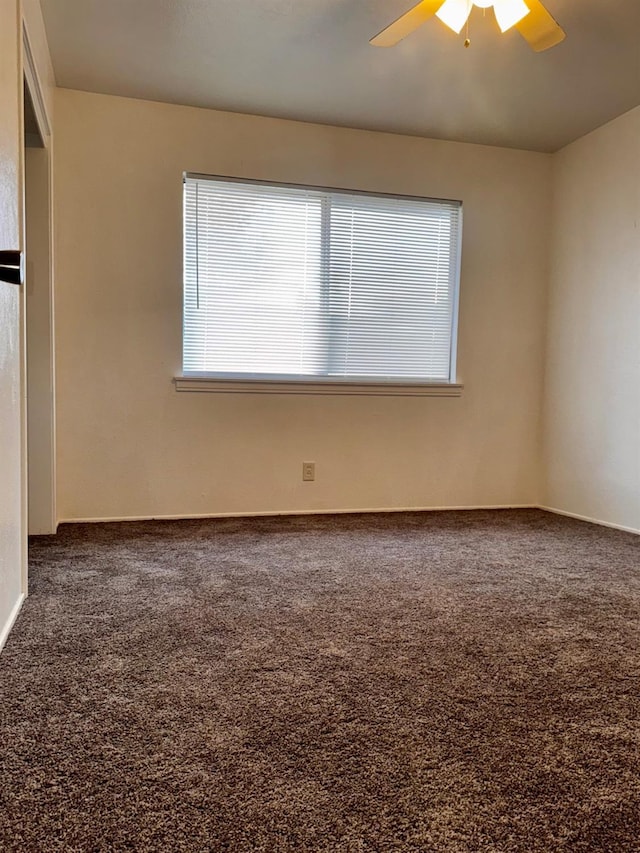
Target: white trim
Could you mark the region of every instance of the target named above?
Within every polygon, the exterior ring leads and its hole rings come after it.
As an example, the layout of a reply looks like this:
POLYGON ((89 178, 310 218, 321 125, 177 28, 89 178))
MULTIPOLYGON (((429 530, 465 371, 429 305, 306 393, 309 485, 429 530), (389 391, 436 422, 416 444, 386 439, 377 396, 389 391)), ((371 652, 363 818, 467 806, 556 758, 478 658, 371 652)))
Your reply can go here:
POLYGON ((353 514, 414 513, 462 511, 526 509, 539 509, 536 504, 507 504, 502 505, 443 506, 439 507, 392 507, 331 509, 283 510, 240 512, 206 513, 198 514, 154 515, 107 517, 59 519, 59 524, 96 523, 105 523, 135 521, 156 521, 191 520, 225 518, 299 516, 353 514))
POLYGON ((534 509, 625 532, 640 535, 640 529, 634 528, 600 520, 554 508, 531 503, 525 504, 475 505, 454 506, 424 507, 417 506, 364 508, 254 511, 209 513, 155 515, 101 517, 73 518, 60 519, 57 524, 133 522, 134 521, 160 521, 201 520, 211 519, 269 517, 358 514, 452 512, 456 511, 484 511, 534 509))
POLYGON ((543 511, 593 524, 638 535, 640 535, 640 529, 622 525, 570 512, 556 508, 541 505, 538 508, 543 511))
POLYGON ((48 116, 36 66, 28 35, 26 21, 23 20, 23 71, 32 101, 41 136, 46 145, 47 138, 51 136, 51 127, 48 116))
POLYGON ((225 379, 196 376, 176 376, 174 380, 176 391, 226 393, 331 395, 384 396, 404 396, 421 397, 425 396, 460 397, 464 386, 460 384, 446 383, 379 383, 295 380, 247 380, 225 379))
MULTIPOLYGON (((27 420, 27 336, 26 313, 26 286, 20 286, 19 302, 20 396, 20 582, 21 594, 10 615, 8 623, 0 631, 0 649, 2 648, 13 625, 24 599, 28 594, 28 443, 27 420)), ((32 63, 33 59, 26 34, 25 23, 20 11, 18 34, 18 76, 20 116, 19 160, 18 164, 19 186, 18 208, 20 221, 19 227, 20 243, 24 259, 26 255, 26 159, 24 133, 25 54, 28 52, 32 63)), ((39 120, 34 102, 37 122, 39 120)))
POLYGON ((14 607, 11 612, 7 621, 0 631, 0 652, 1 652, 16 621, 26 597, 25 594, 21 593, 14 607))

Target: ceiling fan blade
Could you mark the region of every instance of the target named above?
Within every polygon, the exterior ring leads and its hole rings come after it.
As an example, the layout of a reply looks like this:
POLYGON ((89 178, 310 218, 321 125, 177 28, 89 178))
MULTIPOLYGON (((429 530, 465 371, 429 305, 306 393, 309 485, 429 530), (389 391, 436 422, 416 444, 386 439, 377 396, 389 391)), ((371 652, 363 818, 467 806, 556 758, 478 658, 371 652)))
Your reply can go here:
POLYGON ((442 4, 444 0, 422 0, 369 41, 371 45, 379 47, 392 47, 419 27, 435 14, 442 4))
POLYGON ((545 8, 539 0, 525 0, 530 12, 514 26, 536 52, 540 52, 548 49, 565 40, 566 34, 553 17, 545 8))

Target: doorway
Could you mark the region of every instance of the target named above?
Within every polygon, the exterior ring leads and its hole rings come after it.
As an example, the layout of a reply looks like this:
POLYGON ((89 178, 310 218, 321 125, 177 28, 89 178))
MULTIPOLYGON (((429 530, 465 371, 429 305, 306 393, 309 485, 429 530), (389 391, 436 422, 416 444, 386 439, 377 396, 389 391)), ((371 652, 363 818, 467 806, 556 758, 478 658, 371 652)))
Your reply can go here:
POLYGON ((55 383, 52 254, 52 207, 51 136, 36 77, 25 62, 24 93, 25 188, 25 293, 27 453, 28 534, 35 535, 55 533, 57 525, 55 491, 55 383))

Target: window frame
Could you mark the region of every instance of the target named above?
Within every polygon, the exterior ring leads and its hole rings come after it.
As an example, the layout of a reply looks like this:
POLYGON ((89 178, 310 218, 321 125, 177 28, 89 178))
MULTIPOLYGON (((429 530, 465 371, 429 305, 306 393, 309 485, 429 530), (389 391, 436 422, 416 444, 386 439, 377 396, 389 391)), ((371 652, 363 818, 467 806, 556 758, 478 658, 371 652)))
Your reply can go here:
POLYGON ((183 256, 182 271, 181 361, 182 371, 174 377, 176 391, 228 393, 347 395, 369 396, 460 396, 464 386, 457 379, 457 355, 462 254, 464 206, 462 200, 403 194, 367 191, 356 189, 267 180, 185 171, 182 177, 183 194, 182 207, 183 256), (184 201, 184 188, 187 179, 314 191, 326 193, 457 205, 459 209, 459 234, 455 255, 454 285, 451 310, 451 333, 449 353, 449 376, 447 381, 420 380, 373 377, 322 377, 269 374, 249 376, 241 373, 222 376, 216 373, 184 370, 184 354, 185 316, 184 294, 185 290, 184 263, 186 240, 186 227, 184 201))

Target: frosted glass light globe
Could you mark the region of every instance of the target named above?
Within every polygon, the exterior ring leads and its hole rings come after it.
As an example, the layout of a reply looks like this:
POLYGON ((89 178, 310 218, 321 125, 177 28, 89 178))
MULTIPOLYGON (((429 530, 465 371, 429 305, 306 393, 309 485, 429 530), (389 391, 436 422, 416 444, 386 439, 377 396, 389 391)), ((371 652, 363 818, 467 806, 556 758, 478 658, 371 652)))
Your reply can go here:
POLYGON ((485 9, 493 6, 500 29, 503 33, 524 18, 531 11, 524 0, 445 0, 436 14, 443 22, 456 33, 460 33, 468 19, 473 5, 485 9))

